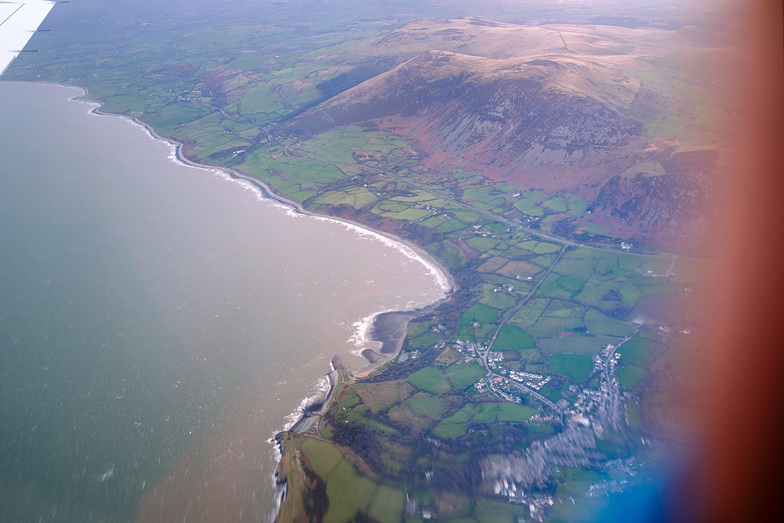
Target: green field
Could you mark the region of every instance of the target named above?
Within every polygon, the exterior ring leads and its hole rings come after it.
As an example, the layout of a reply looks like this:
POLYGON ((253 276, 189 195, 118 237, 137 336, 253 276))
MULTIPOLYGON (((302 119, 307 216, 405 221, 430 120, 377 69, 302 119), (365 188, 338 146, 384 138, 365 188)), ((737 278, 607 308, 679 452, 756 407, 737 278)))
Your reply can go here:
POLYGON ((561 318, 582 318, 586 313, 585 307, 570 301, 553 299, 550 302, 542 314, 544 317, 561 318))
POLYGON ((636 365, 628 364, 621 366, 618 370, 618 378, 620 386, 625 389, 635 388, 643 382, 648 377, 649 373, 646 369, 636 365))
POLYGON ((488 403, 484 404, 467 404, 455 413, 441 421, 433 430, 433 434, 443 439, 452 439, 464 435, 468 427, 469 423, 492 423, 496 421, 498 414, 498 405, 494 403, 488 403))
POLYGON ((327 487, 327 495, 331 502, 324 521, 338 523, 351 520, 356 514, 367 512, 376 492, 377 487, 375 483, 369 479, 358 475, 356 470, 348 461, 343 461, 326 477, 327 487))
POLYGON ((549 317, 542 315, 533 326, 528 329, 528 332, 538 340, 545 338, 561 338, 572 335, 572 333, 580 332, 584 327, 584 323, 581 317, 549 317))
POLYGON ((410 406, 418 413, 433 419, 438 419, 461 403, 463 399, 457 396, 432 395, 424 393, 419 393, 407 400, 405 404, 410 406))
POLYGON ((535 324, 550 302, 550 300, 546 298, 535 298, 530 300, 518 311, 510 318, 510 323, 526 329, 535 324))
POLYGON ((321 441, 314 438, 304 438, 302 445, 302 450, 308 458, 315 472, 320 476, 325 478, 343 461, 343 457, 338 449, 321 441))
POLYGON ((445 370, 445 373, 455 389, 460 390, 465 390, 485 374, 485 369, 476 363, 471 363, 467 364, 460 362, 451 366, 445 370))
POLYGON ((527 433, 529 438, 533 440, 540 439, 545 439, 554 435, 556 430, 550 425, 534 424, 528 424, 526 427, 527 433))
POLYGON ((384 485, 379 485, 371 504, 368 515, 381 523, 399 523, 401 516, 404 511, 406 498, 405 494, 402 490, 384 485))
POLYGON ((586 380, 593 369, 592 357, 587 354, 554 354, 548 357, 547 363, 549 371, 554 373, 561 374, 570 378, 576 382, 581 383, 586 380))
POLYGON ((349 205, 357 209, 365 207, 375 202, 377 198, 373 193, 365 189, 356 188, 351 190, 331 192, 326 193, 315 200, 316 203, 331 205, 349 205))
POLYGON ((439 333, 431 331, 426 331, 424 334, 414 337, 409 338, 409 347, 414 349, 419 348, 423 348, 431 346, 443 338, 439 333))
POLYGON ((498 412, 496 421, 501 422, 514 422, 521 423, 526 421, 539 412, 536 409, 523 405, 507 403, 503 403, 499 405, 498 412))
POLYGON ((480 303, 501 310, 507 309, 513 307, 517 301, 517 296, 507 291, 498 292, 498 284, 487 284, 482 287, 483 297, 481 298, 480 303))
POLYGON ((427 367, 412 374, 407 377, 408 382, 414 386, 424 391, 434 394, 442 394, 451 390, 451 387, 449 382, 441 369, 433 367, 427 367))
POLYGON ((560 276, 556 273, 551 273, 544 281, 537 291, 537 296, 556 298, 567 300, 571 299, 575 293, 574 291, 564 289, 559 283, 560 276))
POLYGON ((617 348, 617 352, 621 354, 623 362, 638 365, 644 367, 649 366, 652 360, 652 350, 657 344, 655 341, 641 337, 639 335, 630 339, 617 348))
MULTIPOLYGON (((305 438, 302 443, 302 452, 313 468, 314 472, 326 481, 326 493, 331 502, 323 521, 341 522, 351 520, 357 513, 367 513, 376 495, 378 488, 375 482, 359 474, 356 468, 342 456, 338 450, 327 442, 313 438, 305 438)), ((390 504, 390 508, 398 506, 397 504, 390 504)))
POLYGON ((463 265, 466 261, 465 257, 458 248, 448 241, 439 241, 426 245, 426 249, 440 260, 447 267, 453 269, 457 268, 463 265))
POLYGON ((536 409, 523 405, 504 403, 485 403, 481 404, 468 404, 450 416, 442 420, 432 431, 435 435, 443 439, 452 439, 464 435, 470 424, 474 423, 489 424, 498 422, 505 423, 523 423, 529 419, 538 412, 536 409))
POLYGON ((519 350, 531 348, 535 346, 535 342, 532 336, 525 331, 512 325, 507 324, 502 327, 493 345, 493 350, 499 351, 510 350, 519 350))
POLYGON ((526 518, 529 513, 526 506, 512 505, 496 501, 484 499, 477 499, 475 511, 476 519, 471 520, 481 523, 513 523, 521 520, 518 518, 526 518))
POLYGON ((522 212, 528 215, 537 217, 543 215, 544 211, 535 203, 529 200, 520 200, 515 203, 515 207, 522 212))
POLYGON ((616 344, 619 340, 615 338, 604 336, 576 336, 560 338, 538 339, 537 344, 542 351, 549 354, 570 353, 587 355, 599 353, 603 347, 609 343, 616 344))
POLYGON ((584 317, 584 320, 587 333, 599 336, 603 335, 612 336, 625 337, 631 334, 634 330, 632 326, 625 322, 610 317, 598 310, 592 308, 587 311, 584 317))
POLYGON ((407 337, 416 337, 421 335, 429 331, 432 325, 430 321, 424 320, 426 321, 412 321, 408 323, 407 330, 407 337))
POLYGON ((568 274, 557 278, 556 283, 563 289, 568 292, 576 292, 580 291, 583 287, 585 283, 584 279, 578 275, 568 274))

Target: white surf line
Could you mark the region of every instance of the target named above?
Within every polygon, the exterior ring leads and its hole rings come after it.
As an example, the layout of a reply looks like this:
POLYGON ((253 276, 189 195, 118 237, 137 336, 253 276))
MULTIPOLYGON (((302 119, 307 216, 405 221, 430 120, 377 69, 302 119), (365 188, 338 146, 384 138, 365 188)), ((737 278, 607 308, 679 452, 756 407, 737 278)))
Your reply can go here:
MULTIPOLYGON (((134 116, 100 112, 100 103, 74 98, 74 100, 88 103, 94 106, 90 113, 99 116, 115 116, 126 119, 144 130, 152 139, 161 141, 170 146, 169 160, 187 166, 206 171, 234 183, 241 185, 244 189, 256 192, 258 200, 285 208, 288 214, 293 217, 305 217, 338 224, 353 232, 378 240, 387 246, 396 249, 408 258, 421 264, 434 279, 442 292, 442 300, 452 291, 453 287, 447 271, 439 266, 437 262, 422 254, 402 240, 368 228, 363 225, 346 220, 307 211, 298 203, 276 194, 260 179, 233 170, 200 164, 185 158, 182 150, 183 144, 174 140, 161 136, 150 126, 134 116)), ((85 95, 89 92, 81 86, 85 95)))

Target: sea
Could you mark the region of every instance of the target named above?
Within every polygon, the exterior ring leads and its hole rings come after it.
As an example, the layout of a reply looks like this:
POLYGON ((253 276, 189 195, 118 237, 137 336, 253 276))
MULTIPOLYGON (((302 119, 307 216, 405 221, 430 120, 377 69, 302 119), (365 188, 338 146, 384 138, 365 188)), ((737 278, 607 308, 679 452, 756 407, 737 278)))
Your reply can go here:
POLYGON ((367 337, 371 318, 381 311, 414 309, 438 301, 449 288, 442 272, 411 248, 384 236, 331 219, 306 215, 281 202, 264 197, 258 187, 217 169, 189 166, 178 159, 174 144, 155 137, 143 126, 127 118, 95 114, 96 105, 78 100, 82 89, 48 84, 0 82, 0 521, 270 521, 277 504, 273 473, 279 456, 271 437, 294 422, 306 399, 324 392, 331 358, 336 354, 353 371, 368 364, 358 353, 364 348, 378 348, 367 337))

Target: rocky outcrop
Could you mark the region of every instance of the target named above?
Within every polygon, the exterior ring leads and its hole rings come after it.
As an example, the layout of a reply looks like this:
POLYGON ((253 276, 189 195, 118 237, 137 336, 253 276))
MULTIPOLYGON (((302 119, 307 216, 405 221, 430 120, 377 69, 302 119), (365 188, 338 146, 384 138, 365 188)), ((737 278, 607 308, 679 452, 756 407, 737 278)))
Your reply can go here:
POLYGON ((706 207, 706 200, 712 192, 713 179, 711 174, 716 164, 717 154, 715 149, 704 149, 681 150, 672 147, 653 154, 649 160, 641 163, 643 167, 635 172, 633 167, 628 170, 634 174, 614 175, 603 185, 594 203, 594 212, 609 214, 621 222, 659 236, 684 232, 684 224, 702 218, 706 207))

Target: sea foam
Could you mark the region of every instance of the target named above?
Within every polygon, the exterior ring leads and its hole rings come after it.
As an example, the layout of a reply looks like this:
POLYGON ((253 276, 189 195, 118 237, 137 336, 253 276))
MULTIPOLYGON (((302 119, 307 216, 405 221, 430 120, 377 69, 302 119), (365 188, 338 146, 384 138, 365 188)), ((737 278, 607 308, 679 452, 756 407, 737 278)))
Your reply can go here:
POLYGON ((352 335, 347 341, 354 344, 357 348, 350 352, 356 356, 361 357, 363 350, 370 348, 368 345, 372 344, 379 345, 380 343, 372 339, 372 331, 374 323, 377 317, 382 314, 395 311, 398 309, 385 309, 373 313, 352 324, 353 331, 352 335))

